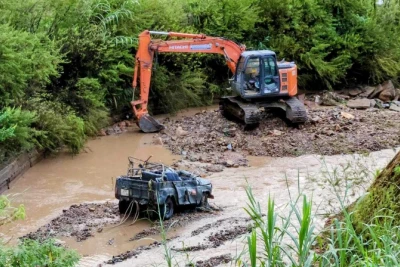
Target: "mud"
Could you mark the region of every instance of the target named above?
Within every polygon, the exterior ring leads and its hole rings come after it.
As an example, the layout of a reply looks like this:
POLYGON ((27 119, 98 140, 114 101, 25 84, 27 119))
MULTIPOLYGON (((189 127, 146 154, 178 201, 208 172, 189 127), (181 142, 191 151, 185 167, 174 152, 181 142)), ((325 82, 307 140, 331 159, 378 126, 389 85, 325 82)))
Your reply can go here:
POLYGON ((228 217, 230 218, 226 218, 215 221, 217 222, 207 224, 193 231, 192 230, 191 236, 196 236, 202 233, 203 232, 208 230, 212 228, 216 228, 223 224, 223 223, 228 222, 231 224, 236 224, 242 221, 249 222, 250 220, 250 218, 240 218, 228 217))
POLYGON ((220 246, 225 242, 229 240, 232 240, 240 236, 251 232, 251 226, 247 226, 237 225, 230 229, 225 229, 218 232, 209 236, 208 241, 212 243, 212 247, 216 248, 220 246))
MULTIPOLYGON (((122 253, 118 255, 114 256, 109 260, 104 263, 109 264, 114 264, 120 262, 121 262, 130 258, 135 257, 145 250, 149 250, 153 248, 158 247, 162 244, 156 241, 155 242, 147 246, 141 246, 136 249, 122 253)), ((100 264, 99 264, 100 266, 102 265, 100 264)))
POLYGON ((348 153, 376 151, 393 147, 400 144, 400 118, 397 112, 377 109, 357 110, 339 106, 334 108, 320 107, 308 110, 309 121, 302 125, 295 127, 289 124, 277 114, 265 112, 258 128, 246 130, 243 124, 234 121, 230 121, 223 117, 218 110, 199 112, 193 116, 176 119, 165 118, 163 122, 167 129, 159 135, 165 144, 174 154, 185 155, 185 160, 216 164, 226 167, 244 166, 248 163, 243 156, 270 156, 274 157, 297 156, 308 154, 331 155, 348 153), (342 112, 350 113, 355 119, 347 119, 342 112), (176 130, 181 127, 185 136, 180 136, 183 132, 176 130), (232 155, 236 156, 227 158, 232 155))
POLYGON ((181 252, 190 252, 209 249, 212 248, 216 248, 222 245, 229 240, 233 240, 247 233, 251 232, 252 226, 249 222, 252 219, 248 218, 233 218, 231 217, 218 220, 210 224, 207 224, 193 231, 192 232, 192 237, 200 234, 210 229, 218 229, 223 224, 223 229, 215 233, 211 232, 209 236, 203 239, 206 241, 205 243, 192 246, 184 246, 181 248, 173 248, 174 251, 181 252))
POLYGON ((87 204, 72 205, 69 209, 65 209, 61 215, 53 219, 47 224, 41 227, 36 231, 23 236, 22 238, 26 238, 38 240, 43 240, 52 237, 71 237, 69 236, 75 237, 77 242, 80 242, 93 236, 94 232, 100 232, 103 230, 103 226, 117 223, 120 219, 117 203, 105 202, 107 203, 97 204, 93 203, 87 204))
POLYGON ((231 254, 226 254, 218 256, 215 257, 211 257, 210 259, 203 261, 197 261, 195 265, 197 267, 210 267, 217 266, 223 263, 228 263, 232 261, 232 259, 231 254))
MULTIPOLYGON (((184 227, 193 221, 199 220, 201 218, 205 218, 217 215, 217 212, 204 212, 197 210, 183 210, 182 212, 174 214, 174 216, 170 220, 162 222, 164 229, 173 229, 180 228, 184 227)), ((156 225, 144 230, 138 233, 133 237, 128 240, 130 241, 134 241, 151 236, 156 235, 160 233, 162 229, 160 223, 156 221, 152 223, 156 225)))

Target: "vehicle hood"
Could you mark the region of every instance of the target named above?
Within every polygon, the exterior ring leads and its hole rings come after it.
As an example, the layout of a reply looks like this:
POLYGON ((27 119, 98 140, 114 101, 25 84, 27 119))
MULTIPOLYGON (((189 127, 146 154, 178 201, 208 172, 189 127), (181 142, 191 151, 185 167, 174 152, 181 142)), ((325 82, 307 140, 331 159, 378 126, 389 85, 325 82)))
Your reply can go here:
POLYGON ((206 186, 211 186, 212 188, 212 185, 210 181, 209 180, 197 177, 196 180, 197 180, 199 185, 206 186))

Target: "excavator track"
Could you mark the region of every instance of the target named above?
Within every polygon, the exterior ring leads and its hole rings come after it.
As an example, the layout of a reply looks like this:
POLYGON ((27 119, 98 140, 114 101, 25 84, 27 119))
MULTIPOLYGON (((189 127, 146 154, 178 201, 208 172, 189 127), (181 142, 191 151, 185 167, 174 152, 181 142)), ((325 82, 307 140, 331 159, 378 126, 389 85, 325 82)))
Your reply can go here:
POLYGON ((222 114, 226 117, 232 116, 242 121, 247 125, 255 125, 259 123, 261 119, 260 111, 258 105, 242 101, 242 100, 237 97, 229 96, 231 97, 222 97, 220 100, 220 109, 222 114))
POLYGON ((287 119, 291 121, 293 123, 303 123, 307 121, 307 113, 304 105, 300 100, 295 97, 291 97, 291 98, 285 100, 285 104, 287 105, 286 110, 286 115, 287 119))

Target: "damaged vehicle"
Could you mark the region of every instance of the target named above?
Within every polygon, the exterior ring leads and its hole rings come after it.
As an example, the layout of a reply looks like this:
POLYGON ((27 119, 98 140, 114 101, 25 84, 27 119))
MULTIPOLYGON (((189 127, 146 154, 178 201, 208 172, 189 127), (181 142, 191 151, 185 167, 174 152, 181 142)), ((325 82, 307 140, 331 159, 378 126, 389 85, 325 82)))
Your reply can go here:
POLYGON ((199 177, 192 173, 182 170, 176 170, 163 164, 149 162, 150 158, 145 161, 128 156, 129 164, 127 174, 117 177, 115 187, 115 196, 119 201, 119 210, 121 214, 129 213, 132 214, 133 207, 139 207, 139 211, 145 211, 152 220, 159 217, 165 220, 170 219, 178 207, 201 207, 208 208, 208 199, 213 198, 212 191, 212 185, 210 181, 199 177))

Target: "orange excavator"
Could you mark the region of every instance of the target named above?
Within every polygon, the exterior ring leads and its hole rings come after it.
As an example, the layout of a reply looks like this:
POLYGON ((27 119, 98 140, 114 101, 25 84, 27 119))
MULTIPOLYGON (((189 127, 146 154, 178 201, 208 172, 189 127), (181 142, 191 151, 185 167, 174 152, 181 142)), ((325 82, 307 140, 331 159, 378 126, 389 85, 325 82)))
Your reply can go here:
POLYGON ((146 30, 139 35, 139 46, 137 50, 133 81, 134 91, 137 86, 138 77, 140 77, 140 99, 131 101, 134 113, 138 119, 138 125, 143 132, 158 132, 165 127, 148 114, 148 103, 154 53, 205 53, 220 54, 224 56, 227 64, 233 75, 229 82, 234 95, 220 98, 220 110, 225 117, 235 117, 248 125, 256 125, 261 121, 261 108, 280 108, 286 112, 286 118, 293 123, 304 123, 307 119, 307 114, 304 105, 295 97, 297 93, 297 67, 294 62, 277 61, 275 52, 268 50, 247 51, 245 46, 220 37, 212 37, 201 34, 195 34, 171 32, 150 31, 146 30), (150 35, 161 35, 168 36, 168 40, 152 39, 150 35))

